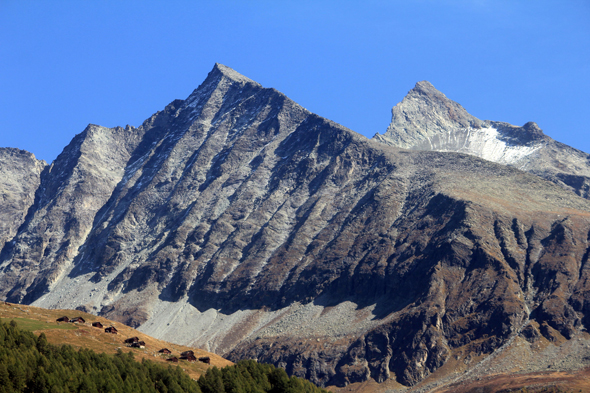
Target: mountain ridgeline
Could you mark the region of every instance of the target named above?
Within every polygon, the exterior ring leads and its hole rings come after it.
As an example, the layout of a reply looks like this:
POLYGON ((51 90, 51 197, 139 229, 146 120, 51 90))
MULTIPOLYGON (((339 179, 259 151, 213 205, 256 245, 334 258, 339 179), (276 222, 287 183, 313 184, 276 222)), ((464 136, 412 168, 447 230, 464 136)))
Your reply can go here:
POLYGON ((499 351, 519 336, 573 339, 590 325, 590 202, 589 198, 590 156, 549 139, 533 122, 519 128, 504 123, 478 120, 426 82, 420 82, 394 110, 392 122, 386 133, 370 140, 328 120, 312 114, 276 90, 264 87, 218 63, 199 87, 185 100, 176 100, 137 127, 109 128, 92 125, 75 137, 51 165, 38 162, 26 152, 0 148, 3 200, 17 201, 2 206, 0 236, 0 296, 6 300, 51 308, 77 308, 123 322, 150 335, 211 350, 232 360, 253 358, 285 368, 289 373, 323 385, 344 385, 355 382, 395 380, 407 386, 419 383, 453 359, 469 360, 499 351))
POLYGON ((423 81, 417 83, 404 99, 392 109, 392 120, 386 132, 382 135, 377 133, 374 138, 383 143, 407 149, 458 152, 470 154, 492 161, 512 166, 537 175, 572 191, 585 198, 590 198, 590 155, 555 141, 543 133, 536 123, 530 121, 521 127, 498 121, 480 120, 471 115, 459 104, 449 99, 428 82, 423 81))

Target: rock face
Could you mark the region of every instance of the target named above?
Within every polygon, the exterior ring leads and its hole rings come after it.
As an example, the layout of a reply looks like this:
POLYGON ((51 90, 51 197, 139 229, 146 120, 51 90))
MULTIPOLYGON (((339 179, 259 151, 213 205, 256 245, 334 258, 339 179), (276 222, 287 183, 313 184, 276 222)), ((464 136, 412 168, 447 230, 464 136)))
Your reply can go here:
POLYGON ((536 174, 586 198, 590 198, 590 155, 555 141, 543 133, 536 123, 530 122, 521 127, 495 121, 482 121, 469 114, 461 105, 449 99, 427 81, 417 83, 404 99, 392 108, 392 120, 385 134, 375 134, 374 139, 382 143, 407 149, 465 153, 477 156, 487 160, 512 166, 536 174))
MULTIPOLYGON (((490 354, 520 333, 573 337, 590 324, 590 201, 530 173, 465 154, 405 150, 367 139, 339 125, 310 113, 274 89, 267 89, 224 66, 216 65, 203 83, 185 100, 176 100, 136 128, 87 127, 42 174, 35 198, 18 232, 2 251, 0 286, 3 299, 56 308, 79 308, 123 322, 154 336, 206 348, 235 360, 246 357, 281 365, 291 373, 324 385, 394 379, 407 386, 416 384, 447 363, 458 350, 470 357, 490 354)), ((459 123, 475 128, 477 120, 451 106, 459 123)), ((440 122, 436 119, 419 129, 434 130, 440 122)), ((545 138, 530 125, 531 138, 545 138)))
POLYGON ((33 203, 35 198, 35 192, 39 186, 41 173, 47 164, 43 161, 37 160, 34 155, 22 150, 11 148, 0 148, 0 251, 4 248, 6 242, 12 240, 21 224, 23 223, 29 208, 33 203))
POLYGON ((19 231, 8 246, 2 250, 2 271, 0 293, 10 301, 30 303, 47 290, 59 279, 77 255, 92 228, 96 213, 107 201, 115 187, 120 181, 124 172, 124 167, 135 144, 141 140, 141 132, 136 132, 132 127, 111 129, 90 125, 81 134, 77 135, 52 164, 45 169, 41 175, 35 195, 35 201, 19 231))

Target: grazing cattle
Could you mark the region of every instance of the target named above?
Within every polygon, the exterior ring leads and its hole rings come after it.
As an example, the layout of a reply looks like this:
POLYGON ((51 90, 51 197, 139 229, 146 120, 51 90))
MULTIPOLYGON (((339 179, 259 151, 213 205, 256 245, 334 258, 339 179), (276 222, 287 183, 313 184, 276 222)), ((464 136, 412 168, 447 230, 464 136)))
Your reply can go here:
POLYGON ((171 354, 171 351, 166 348, 164 348, 160 350, 157 352, 167 354, 171 354))
POLYGON ((112 326, 110 327, 105 328, 105 333, 118 334, 118 332, 116 328, 112 326))
POLYGON ((98 322, 94 322, 93 321, 92 326, 98 328, 103 328, 103 326, 100 322, 96 321, 98 322))
POLYGON ((63 317, 57 319, 56 321, 59 322, 69 322, 69 318, 67 316, 63 316, 63 317))
POLYGON ((206 356, 208 357, 200 357, 197 359, 201 362, 208 364, 210 364, 210 357, 206 356))

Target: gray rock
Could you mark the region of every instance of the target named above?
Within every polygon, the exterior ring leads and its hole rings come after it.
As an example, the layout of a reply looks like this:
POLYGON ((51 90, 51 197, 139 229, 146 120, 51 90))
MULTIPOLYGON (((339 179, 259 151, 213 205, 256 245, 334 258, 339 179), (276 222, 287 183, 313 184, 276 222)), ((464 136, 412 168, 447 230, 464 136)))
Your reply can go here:
POLYGON ((586 198, 590 198, 590 155, 556 141, 545 135, 535 122, 530 122, 521 127, 495 121, 482 121, 469 114, 461 105, 449 99, 426 80, 417 84, 400 103, 393 107, 391 124, 383 135, 377 133, 373 138, 382 143, 406 149, 448 152, 459 152, 474 155, 492 161, 508 165, 538 175, 586 198))
MULTIPOLYGON (((284 366, 290 372, 323 385, 394 379, 406 385, 415 385, 442 367, 459 348, 474 357, 493 354, 519 335, 530 318, 567 339, 589 325, 590 290, 587 286, 590 222, 590 201, 527 172, 462 153, 405 150, 368 139, 304 109, 279 92, 263 87, 219 63, 187 100, 176 100, 136 128, 87 127, 42 174, 34 202, 19 209, 28 211, 11 243, 2 253, 0 284, 2 298, 51 308, 81 308, 136 327, 159 338, 204 347, 233 359, 252 358, 284 366)), ((435 135, 449 122, 463 128, 485 125, 436 95, 429 84, 422 83, 416 94, 427 95, 432 102, 406 113, 417 118, 432 105, 438 105, 438 115, 429 120, 411 120, 416 128, 435 135)), ((530 123, 519 140, 526 147, 546 138, 530 123)))
POLYGON ((25 151, 13 148, 0 148, 0 251, 4 248, 6 242, 10 241, 16 234, 18 229, 23 222, 30 207, 34 202, 35 194, 40 182, 40 174, 47 164, 43 161, 37 160, 33 154, 25 151))

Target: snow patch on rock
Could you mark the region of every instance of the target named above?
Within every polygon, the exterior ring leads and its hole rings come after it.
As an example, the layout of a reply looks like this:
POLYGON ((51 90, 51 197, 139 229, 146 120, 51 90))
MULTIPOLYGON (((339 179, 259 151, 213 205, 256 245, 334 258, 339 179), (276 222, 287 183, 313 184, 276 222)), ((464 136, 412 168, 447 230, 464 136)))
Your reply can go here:
POLYGON ((500 132, 495 127, 488 127, 477 129, 472 128, 466 129, 457 129, 444 133, 426 136, 422 141, 410 148, 413 150, 431 150, 445 152, 459 152, 477 156, 487 160, 503 164, 514 164, 524 158, 535 152, 544 145, 540 143, 531 146, 523 145, 511 144, 501 138, 500 132))

